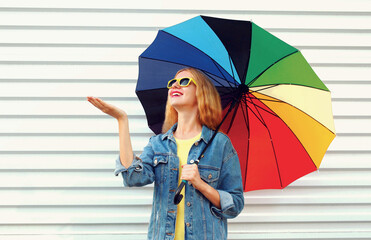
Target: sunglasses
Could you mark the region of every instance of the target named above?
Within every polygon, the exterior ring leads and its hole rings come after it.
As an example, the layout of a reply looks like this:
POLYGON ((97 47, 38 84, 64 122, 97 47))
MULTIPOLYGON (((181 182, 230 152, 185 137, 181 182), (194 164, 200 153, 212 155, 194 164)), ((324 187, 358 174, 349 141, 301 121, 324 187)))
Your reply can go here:
POLYGON ((177 83, 182 87, 186 87, 192 82, 196 85, 197 85, 194 79, 192 78, 185 77, 183 78, 178 79, 176 78, 172 79, 168 82, 167 87, 168 88, 170 89, 173 85, 175 82, 179 82, 177 83))

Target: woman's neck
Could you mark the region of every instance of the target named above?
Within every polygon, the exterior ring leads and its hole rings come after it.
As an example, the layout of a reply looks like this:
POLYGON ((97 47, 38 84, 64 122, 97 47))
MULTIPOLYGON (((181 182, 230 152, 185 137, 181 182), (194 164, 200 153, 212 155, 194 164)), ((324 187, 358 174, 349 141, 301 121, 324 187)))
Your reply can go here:
POLYGON ((174 137, 181 139, 188 139, 197 136, 202 130, 202 126, 198 119, 197 111, 196 113, 192 112, 178 112, 178 123, 177 128, 174 133, 174 137))

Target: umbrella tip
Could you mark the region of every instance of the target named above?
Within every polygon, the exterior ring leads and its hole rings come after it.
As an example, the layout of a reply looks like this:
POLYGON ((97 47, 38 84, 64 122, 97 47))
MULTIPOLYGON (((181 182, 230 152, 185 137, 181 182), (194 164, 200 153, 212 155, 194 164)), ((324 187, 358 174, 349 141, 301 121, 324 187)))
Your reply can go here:
POLYGON ((249 92, 249 87, 248 86, 244 84, 240 84, 238 87, 238 89, 241 93, 245 93, 249 92))

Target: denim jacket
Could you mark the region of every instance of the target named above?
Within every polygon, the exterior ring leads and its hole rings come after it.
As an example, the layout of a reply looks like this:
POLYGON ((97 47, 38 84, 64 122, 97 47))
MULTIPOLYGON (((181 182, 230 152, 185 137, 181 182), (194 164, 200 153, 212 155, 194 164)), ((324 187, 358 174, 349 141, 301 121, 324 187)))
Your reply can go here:
MULTIPOLYGON (((244 206, 244 199, 242 181, 238 156, 229 139, 225 134, 219 132, 201 158, 198 167, 201 179, 217 190, 220 195, 221 210, 216 207, 188 182, 185 186, 185 195, 182 201, 185 201, 185 239, 192 240, 227 239, 227 219, 236 217, 242 210, 244 206)), ((178 185, 178 177, 179 159, 177 155, 177 146, 173 134, 177 126, 177 122, 167 133, 151 137, 148 144, 139 157, 135 156, 131 166, 126 168, 120 163, 120 155, 116 160, 116 168, 114 173, 117 177, 122 172, 124 186, 141 186, 154 183, 154 188, 152 208, 148 231, 148 240, 156 240, 173 239, 177 212, 177 206, 172 202, 178 185)), ((191 146, 187 162, 189 164, 193 163, 210 140, 214 131, 203 125, 200 139, 191 146)))

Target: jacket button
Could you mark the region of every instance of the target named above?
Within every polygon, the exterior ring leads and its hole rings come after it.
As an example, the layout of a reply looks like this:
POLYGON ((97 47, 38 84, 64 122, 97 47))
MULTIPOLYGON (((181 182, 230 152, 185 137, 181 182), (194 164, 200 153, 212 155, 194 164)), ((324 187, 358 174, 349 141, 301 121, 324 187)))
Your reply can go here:
POLYGON ((156 165, 158 161, 157 162, 157 157, 154 162, 155 166, 156 165))
POLYGON ((190 223, 188 221, 186 224, 187 227, 190 227, 190 223))
POLYGON ((198 146, 198 142, 196 142, 195 145, 198 146))
POLYGON ((190 207, 191 206, 190 202, 187 202, 187 206, 190 207))
POLYGON ((208 177, 208 179, 211 179, 212 178, 212 174, 209 174, 208 177))
POLYGON ((190 159, 190 163, 193 164, 194 162, 193 158, 191 161, 190 159))

